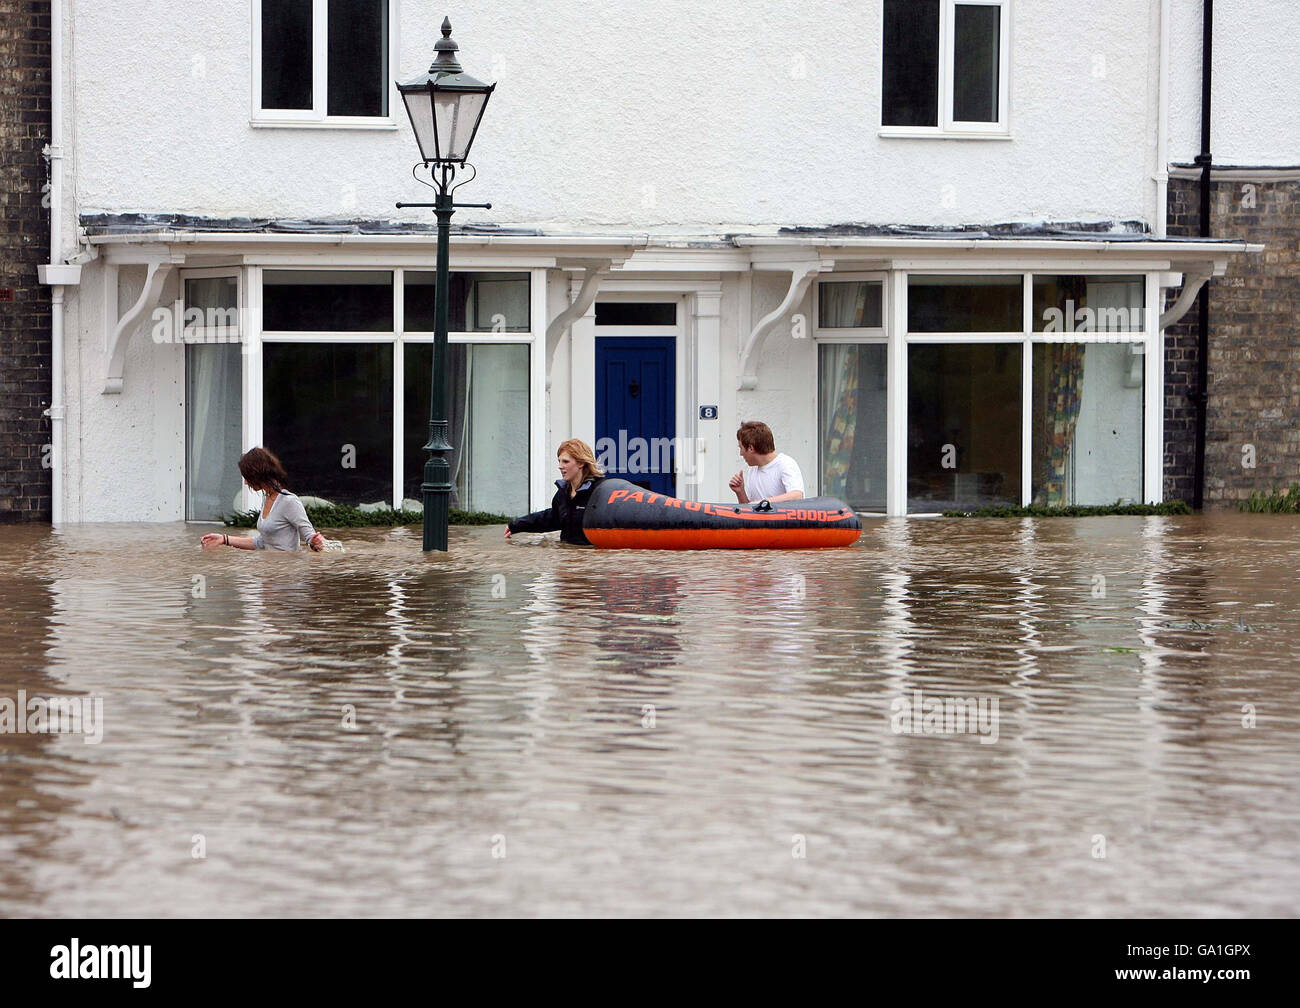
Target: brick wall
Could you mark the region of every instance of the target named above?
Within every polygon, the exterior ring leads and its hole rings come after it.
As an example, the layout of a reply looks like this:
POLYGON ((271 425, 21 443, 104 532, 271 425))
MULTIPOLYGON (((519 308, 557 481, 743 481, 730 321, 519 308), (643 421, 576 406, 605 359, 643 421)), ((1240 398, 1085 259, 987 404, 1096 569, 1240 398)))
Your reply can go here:
POLYGON ((50 122, 49 87, 50 27, 49 3, 29 0, 0 0, 0 343, 0 521, 49 520, 51 509, 51 474, 45 464, 50 422, 43 415, 50 398, 50 291, 38 283, 37 265, 49 261, 48 210, 41 205, 47 172, 42 152, 49 139, 50 122))
MULTIPOLYGON (((1242 239, 1266 245, 1266 252, 1234 257, 1225 276, 1211 281, 1205 500, 1206 508, 1232 508, 1258 490, 1270 492, 1300 480, 1300 387, 1294 379, 1300 363, 1300 181, 1219 181, 1212 183, 1211 224, 1213 237, 1242 239)), ((1195 402, 1187 395, 1196 385, 1198 314, 1195 305, 1178 325, 1167 329, 1165 347, 1165 498, 1191 500, 1193 495, 1195 436, 1195 402)), ((1197 235, 1199 227, 1199 182, 1172 178, 1169 184, 1168 234, 1197 235)))

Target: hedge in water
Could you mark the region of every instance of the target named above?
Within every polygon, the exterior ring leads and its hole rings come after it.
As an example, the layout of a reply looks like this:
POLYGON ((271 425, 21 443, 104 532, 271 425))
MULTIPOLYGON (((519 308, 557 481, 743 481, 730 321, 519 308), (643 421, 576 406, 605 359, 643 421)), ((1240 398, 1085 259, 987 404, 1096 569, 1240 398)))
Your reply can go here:
MULTIPOLYGON (((356 507, 336 505, 331 507, 305 507, 308 518, 316 528, 390 527, 423 524, 423 515, 421 511, 385 509, 372 511, 363 511, 356 507)), ((486 525, 505 524, 511 519, 507 516, 488 513, 450 509, 449 525, 486 525)), ((223 519, 225 525, 238 528, 254 528, 260 513, 256 508, 245 512, 238 512, 223 519)))
POLYGON ((1178 500, 1157 504, 1124 504, 1117 502, 1113 505, 1033 506, 1026 507, 1012 506, 993 506, 970 511, 958 510, 947 510, 941 513, 947 517, 1085 517, 1121 515, 1129 516, 1178 515, 1188 515, 1194 513, 1185 501, 1178 500))

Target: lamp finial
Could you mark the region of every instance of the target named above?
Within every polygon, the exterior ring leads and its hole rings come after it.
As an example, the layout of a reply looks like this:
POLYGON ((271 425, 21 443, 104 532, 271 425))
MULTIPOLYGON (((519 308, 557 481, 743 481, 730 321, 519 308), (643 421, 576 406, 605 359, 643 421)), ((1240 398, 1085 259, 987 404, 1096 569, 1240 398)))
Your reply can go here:
POLYGON ((452 28, 449 17, 445 16, 441 26, 442 37, 435 45, 435 59, 429 70, 430 74, 458 74, 464 71, 456 56, 459 47, 451 37, 452 28))

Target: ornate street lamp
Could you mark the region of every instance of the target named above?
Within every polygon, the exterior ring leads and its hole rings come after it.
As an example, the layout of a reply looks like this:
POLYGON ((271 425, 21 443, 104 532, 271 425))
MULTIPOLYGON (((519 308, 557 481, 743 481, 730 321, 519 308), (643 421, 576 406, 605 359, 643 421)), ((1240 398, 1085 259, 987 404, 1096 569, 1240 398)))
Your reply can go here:
POLYGON ((457 171, 463 171, 484 111, 495 84, 486 84, 464 73, 456 57, 458 46, 452 39, 450 19, 445 17, 441 27, 443 38, 436 43, 436 56, 427 74, 398 86, 420 149, 421 163, 412 168, 416 179, 436 190, 435 203, 396 203, 397 207, 432 207, 437 217, 437 267, 435 293, 435 339, 432 372, 429 441, 423 448, 430 453, 424 469, 423 494, 423 552, 447 551, 451 469, 446 454, 453 449, 448 441, 449 415, 447 395, 450 218, 457 207, 491 208, 491 204, 453 203, 452 192, 476 176, 455 182, 457 171), (418 174, 422 166, 428 174, 427 182, 418 174))

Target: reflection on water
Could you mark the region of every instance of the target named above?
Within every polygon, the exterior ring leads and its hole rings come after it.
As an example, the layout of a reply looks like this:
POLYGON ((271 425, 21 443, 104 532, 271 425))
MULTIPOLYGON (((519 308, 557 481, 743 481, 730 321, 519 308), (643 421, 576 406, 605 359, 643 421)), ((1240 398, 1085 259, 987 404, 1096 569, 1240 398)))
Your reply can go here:
POLYGON ((0 734, 0 913, 7 915, 733 914, 1194 915, 1294 914, 1300 892, 1300 795, 1297 788, 1300 524, 1281 516, 1216 515, 1191 518, 1036 520, 877 520, 855 548, 837 551, 670 553, 582 550, 502 541, 499 528, 453 529, 451 556, 425 560, 416 531, 348 530, 346 554, 199 553, 197 528, 117 526, 0 529, 0 598, 6 613, 0 696, 103 697, 106 732, 97 746, 70 734, 0 734), (996 742, 952 719, 965 701, 997 708, 996 742), (904 698, 932 717, 903 723, 896 715, 904 698))

